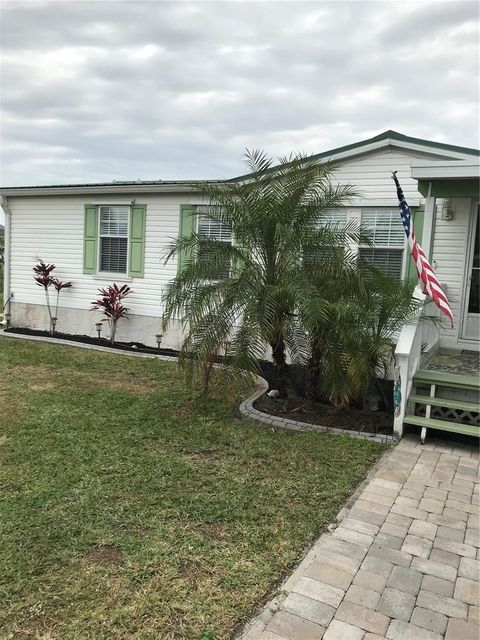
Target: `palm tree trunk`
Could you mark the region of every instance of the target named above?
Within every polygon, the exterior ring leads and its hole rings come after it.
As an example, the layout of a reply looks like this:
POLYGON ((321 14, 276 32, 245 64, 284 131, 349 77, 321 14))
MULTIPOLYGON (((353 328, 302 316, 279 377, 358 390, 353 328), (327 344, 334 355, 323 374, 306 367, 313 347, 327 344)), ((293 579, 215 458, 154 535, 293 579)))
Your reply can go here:
POLYGON ((283 338, 280 338, 270 344, 272 351, 272 356, 278 372, 278 381, 277 388, 281 398, 286 398, 288 394, 287 386, 289 369, 286 362, 285 345, 283 338))

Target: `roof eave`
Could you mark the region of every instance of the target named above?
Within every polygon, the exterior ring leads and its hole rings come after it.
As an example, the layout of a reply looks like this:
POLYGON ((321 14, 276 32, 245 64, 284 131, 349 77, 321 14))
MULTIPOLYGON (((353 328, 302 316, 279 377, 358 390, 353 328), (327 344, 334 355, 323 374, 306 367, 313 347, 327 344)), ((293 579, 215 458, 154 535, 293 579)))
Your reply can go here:
POLYGON ((193 184, 133 184, 85 185, 61 186, 41 186, 0 188, 0 195, 9 197, 16 196, 78 195, 101 194, 138 194, 143 193, 180 194, 193 193, 198 191, 193 184))

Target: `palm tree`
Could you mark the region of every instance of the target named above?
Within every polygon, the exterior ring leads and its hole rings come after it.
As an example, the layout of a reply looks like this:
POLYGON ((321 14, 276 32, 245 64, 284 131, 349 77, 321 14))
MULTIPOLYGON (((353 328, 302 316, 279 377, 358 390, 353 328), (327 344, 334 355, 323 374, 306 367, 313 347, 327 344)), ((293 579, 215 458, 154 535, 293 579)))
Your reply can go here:
MULTIPOLYGON (((412 296, 415 283, 401 282, 366 264, 357 264, 352 256, 336 266, 337 271, 334 275, 331 270, 333 263, 329 265, 329 278, 322 281, 316 275, 315 282, 326 313, 320 315, 317 311, 318 302, 313 298, 305 303, 300 310, 300 322, 308 338, 308 351, 303 361, 308 363, 310 384, 308 390, 311 400, 319 393, 340 409, 349 408, 352 401, 363 405, 369 394, 373 392, 377 377, 382 370, 386 374, 394 356, 395 336, 404 324, 417 315, 421 303, 412 296), (322 376, 314 375, 321 370, 322 376)), ((424 317, 422 321, 431 321, 430 317, 424 317)))
POLYGON ((280 396, 285 396, 287 391, 287 346, 294 348, 295 315, 299 300, 314 294, 314 286, 304 275, 302 266, 306 255, 313 266, 324 260, 320 248, 343 245, 347 239, 357 243, 360 234, 352 224, 342 228, 318 225, 324 213, 343 206, 356 193, 351 185, 333 185, 331 181, 332 166, 325 164, 316 164, 301 156, 282 158, 275 167, 274 160, 261 151, 246 152, 246 163, 250 173, 246 179, 218 184, 194 184, 196 191, 209 204, 204 211, 231 230, 233 242, 229 243, 208 239, 196 232, 179 238, 172 245, 165 260, 184 252, 190 256, 164 294, 165 311, 162 322, 165 330, 172 318, 180 318, 187 331, 180 355, 181 363, 192 365, 197 371, 208 372, 219 349, 224 348, 232 372, 239 376, 241 371, 257 372, 259 359, 264 358, 269 345, 278 372, 280 396))

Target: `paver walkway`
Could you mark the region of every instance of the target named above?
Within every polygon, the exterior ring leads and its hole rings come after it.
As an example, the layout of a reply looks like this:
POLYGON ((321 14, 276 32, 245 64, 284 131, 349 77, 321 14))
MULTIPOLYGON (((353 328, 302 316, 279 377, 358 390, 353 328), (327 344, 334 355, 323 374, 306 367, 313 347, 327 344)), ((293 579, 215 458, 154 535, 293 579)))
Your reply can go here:
POLYGON ((282 588, 282 595, 274 599, 243 632, 241 640, 431 640, 479 640, 479 503, 478 450, 472 446, 443 443, 420 445, 416 439, 403 439, 384 459, 362 488, 361 493, 337 528, 321 537, 282 588))

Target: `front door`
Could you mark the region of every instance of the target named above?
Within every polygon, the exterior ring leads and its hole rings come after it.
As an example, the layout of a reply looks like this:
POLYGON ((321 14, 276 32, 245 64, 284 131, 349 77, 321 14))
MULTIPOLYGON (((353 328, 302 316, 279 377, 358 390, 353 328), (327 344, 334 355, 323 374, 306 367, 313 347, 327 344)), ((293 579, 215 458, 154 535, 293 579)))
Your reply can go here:
POLYGON ((465 311, 463 329, 463 338, 471 340, 480 340, 480 267, 479 244, 479 207, 477 204, 472 227, 472 233, 469 256, 469 261, 467 273, 468 274, 465 303, 464 307, 465 311))

